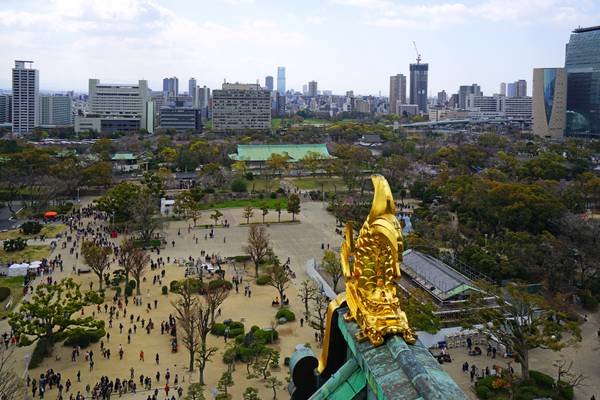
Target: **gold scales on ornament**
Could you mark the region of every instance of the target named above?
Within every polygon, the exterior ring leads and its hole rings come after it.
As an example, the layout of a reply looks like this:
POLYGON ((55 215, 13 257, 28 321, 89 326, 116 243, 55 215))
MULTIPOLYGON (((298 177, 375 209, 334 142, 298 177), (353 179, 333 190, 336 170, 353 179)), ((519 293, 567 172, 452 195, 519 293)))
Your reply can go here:
POLYGON ((330 303, 327 318, 327 329, 324 340, 324 347, 320 362, 319 371, 325 367, 328 350, 329 332, 335 310, 346 303, 350 311, 344 316, 346 321, 355 321, 360 329, 355 338, 360 342, 368 339, 375 347, 381 345, 387 335, 400 334, 407 343, 414 344, 417 336, 409 326, 406 315, 401 309, 396 284, 400 277, 400 265, 403 249, 402 228, 396 216, 396 206, 387 180, 382 175, 372 175, 374 195, 370 213, 360 229, 358 237, 355 241, 351 224, 346 226, 346 239, 341 248, 341 259, 347 290, 330 303))

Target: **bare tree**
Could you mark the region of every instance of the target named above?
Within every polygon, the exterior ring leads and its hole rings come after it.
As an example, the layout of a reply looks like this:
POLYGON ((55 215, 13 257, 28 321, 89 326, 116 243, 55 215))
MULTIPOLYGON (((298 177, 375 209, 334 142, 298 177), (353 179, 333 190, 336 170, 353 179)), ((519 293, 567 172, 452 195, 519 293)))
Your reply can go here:
POLYGON ((135 228, 139 233, 142 240, 147 243, 151 240, 155 231, 161 227, 161 224, 156 215, 158 211, 158 201, 154 194, 149 190, 142 190, 137 196, 134 202, 132 202, 131 207, 132 222, 135 228))
POLYGON ((339 282, 343 275, 343 270, 339 259, 336 253, 330 250, 326 250, 322 260, 322 267, 325 272, 331 277, 334 291, 337 293, 337 287, 339 282))
POLYGON ((14 348, 7 348, 3 346, 0 346, 0 399, 5 400, 15 400, 25 398, 25 389, 23 386, 22 382, 15 373, 15 361, 13 355, 14 348))
POLYGON ((319 290, 313 280, 307 279, 302 281, 300 287, 298 296, 304 304, 305 310, 305 316, 308 318, 310 314, 309 308, 309 304, 314 298, 318 293, 319 290))
POLYGON ((315 294, 313 301, 313 305, 312 307, 313 313, 311 313, 311 325, 320 332, 321 341, 325 331, 326 326, 327 311, 329 303, 329 298, 322 292, 315 294))
POLYGON ((176 317, 178 321, 178 326, 184 334, 181 337, 181 341, 188 351, 190 356, 189 365, 189 371, 193 373, 194 367, 195 356, 199 349, 200 344, 199 329, 199 321, 198 302, 197 298, 193 293, 190 282, 187 278, 181 286, 181 290, 179 294, 179 298, 173 305, 176 311, 176 317))
POLYGON ((248 225, 249 223, 249 219, 253 217, 254 215, 253 209, 251 205, 247 205, 244 209, 243 214, 243 218, 246 218, 247 222, 248 225))
POLYGON ((205 298, 197 302, 198 328, 198 334, 200 339, 200 343, 197 357, 196 359, 199 370, 199 383, 203 385, 205 384, 204 379, 204 373, 206 366, 218 349, 215 347, 209 347, 207 344, 207 337, 212 328, 213 324, 210 317, 211 313, 211 308, 205 298))
POLYGON ((104 272, 110 265, 110 254, 112 254, 112 249, 109 247, 99 246, 90 241, 84 241, 82 245, 82 253, 86 263, 99 278, 99 290, 102 291, 103 276, 104 272))
POLYGON ((210 323, 214 325, 215 318, 215 314, 229 294, 230 288, 223 286, 212 289, 208 289, 204 297, 210 311, 210 323))
POLYGON ((244 251, 248 254, 255 265, 255 274, 258 278, 258 269, 260 264, 268 253, 269 251, 269 236, 264 226, 251 225, 249 229, 248 238, 248 244, 244 247, 244 251))
POLYGON ((136 282, 136 294, 139 296, 141 293, 140 285, 141 283, 141 279, 145 273, 147 266, 150 261, 150 256, 148 256, 144 250, 140 249, 135 249, 132 255, 131 260, 131 273, 134 278, 136 282))
POLYGON ((126 285, 129 281, 129 276, 131 272, 132 262, 136 249, 134 245, 134 240, 130 237, 125 237, 122 241, 120 245, 119 252, 119 262, 120 266, 124 269, 125 273, 125 279, 126 285))
POLYGON ((291 275, 290 270, 286 267, 281 265, 275 257, 275 261, 269 276, 269 280, 267 283, 268 285, 273 287, 278 291, 280 300, 280 307, 283 307, 284 303, 283 304, 284 292, 289 286, 291 282, 291 275))
POLYGON ((564 385, 573 388, 581 386, 586 386, 584 382, 588 378, 581 374, 576 374, 571 371, 574 362, 570 361, 567 366, 567 360, 556 360, 553 364, 557 369, 557 374, 556 385, 557 392, 560 388, 560 385, 564 385))

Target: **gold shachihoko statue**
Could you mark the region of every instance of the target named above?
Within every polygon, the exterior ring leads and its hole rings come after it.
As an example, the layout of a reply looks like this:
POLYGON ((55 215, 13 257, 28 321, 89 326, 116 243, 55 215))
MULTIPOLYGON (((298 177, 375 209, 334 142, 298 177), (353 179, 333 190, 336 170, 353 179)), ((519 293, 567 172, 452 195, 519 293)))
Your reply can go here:
POLYGON ((370 212, 359 233, 358 238, 354 242, 352 226, 348 224, 346 231, 346 240, 342 245, 341 260, 346 282, 346 301, 350 311, 345 316, 345 320, 355 320, 360 329, 356 337, 359 342, 368 339, 375 346, 382 344, 386 335, 393 334, 401 334, 406 342, 413 344, 416 340, 415 333, 409 326, 406 315, 400 308, 397 292, 396 283, 400 276, 399 264, 402 258, 403 244, 401 225, 396 217, 396 206, 387 180, 382 175, 373 175, 374 197, 370 212))

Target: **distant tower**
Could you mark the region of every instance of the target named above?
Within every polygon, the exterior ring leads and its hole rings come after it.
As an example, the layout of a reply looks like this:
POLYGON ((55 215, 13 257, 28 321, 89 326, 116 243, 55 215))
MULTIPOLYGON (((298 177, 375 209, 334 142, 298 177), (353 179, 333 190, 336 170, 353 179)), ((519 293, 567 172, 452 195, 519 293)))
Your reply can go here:
POLYGON ((427 112, 427 107, 428 67, 428 63, 422 64, 419 63, 415 64, 410 64, 410 104, 417 104, 420 112, 427 112))
POLYGON ((281 66, 277 68, 277 92, 281 94, 285 94, 286 90, 286 74, 285 67, 281 66))
POLYGON ((177 96, 179 92, 178 89, 178 78, 176 77, 173 77, 169 78, 164 78, 163 81, 163 93, 167 96, 177 96))
POLYGON ((33 128, 39 125, 39 75, 38 70, 31 68, 32 61, 15 60, 15 66, 12 71, 12 124, 13 122, 12 132, 16 134, 23 134, 32 132, 33 128))
POLYGON ((195 89, 197 85, 197 83, 196 79, 192 77, 192 78, 189 79, 188 90, 188 95, 193 97, 194 95, 195 89))
POLYGON ((274 87, 274 83, 273 76, 266 76, 265 79, 265 86, 267 90, 272 91, 273 91, 274 87))
POLYGON ((506 84, 507 83, 503 82, 501 83, 500 84, 500 90, 499 94, 503 96, 506 96, 506 92, 507 88, 506 89, 506 84))
POLYGON ((389 107, 388 113, 397 113, 397 104, 406 104, 406 78, 403 74, 398 74, 390 77, 389 107))
POLYGON ((308 84, 308 95, 311 97, 316 97, 318 93, 318 85, 316 81, 310 81, 308 84))

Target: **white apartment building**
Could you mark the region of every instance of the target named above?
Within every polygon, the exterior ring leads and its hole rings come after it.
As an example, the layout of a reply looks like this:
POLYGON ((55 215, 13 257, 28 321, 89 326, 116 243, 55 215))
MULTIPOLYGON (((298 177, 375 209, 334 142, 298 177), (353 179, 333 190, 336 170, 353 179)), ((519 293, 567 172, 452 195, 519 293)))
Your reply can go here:
POLYGON ((12 133, 19 134, 31 133, 34 127, 39 126, 39 75, 38 70, 31 68, 32 61, 15 60, 15 66, 12 70, 12 88, 13 92, 12 99, 12 133))
POLYGON ((75 121, 75 132, 90 130, 113 131, 133 131, 146 128, 151 134, 154 130, 155 112, 147 82, 146 80, 139 80, 137 84, 101 84, 99 79, 89 79, 89 107, 87 117, 78 117, 75 121))
POLYGON ((271 96, 270 91, 264 89, 258 84, 234 84, 224 83, 221 90, 213 90, 213 106, 212 113, 213 129, 216 131, 235 131, 247 129, 254 130, 269 130, 271 127, 271 96))
POLYGON ((469 112, 470 118, 477 119, 503 118, 519 120, 532 120, 532 97, 508 97, 499 95, 491 96, 480 96, 471 94, 466 97, 466 108, 469 112))
POLYGON ((73 124, 72 101, 71 96, 57 95, 44 95, 40 97, 40 126, 68 126, 73 124))

